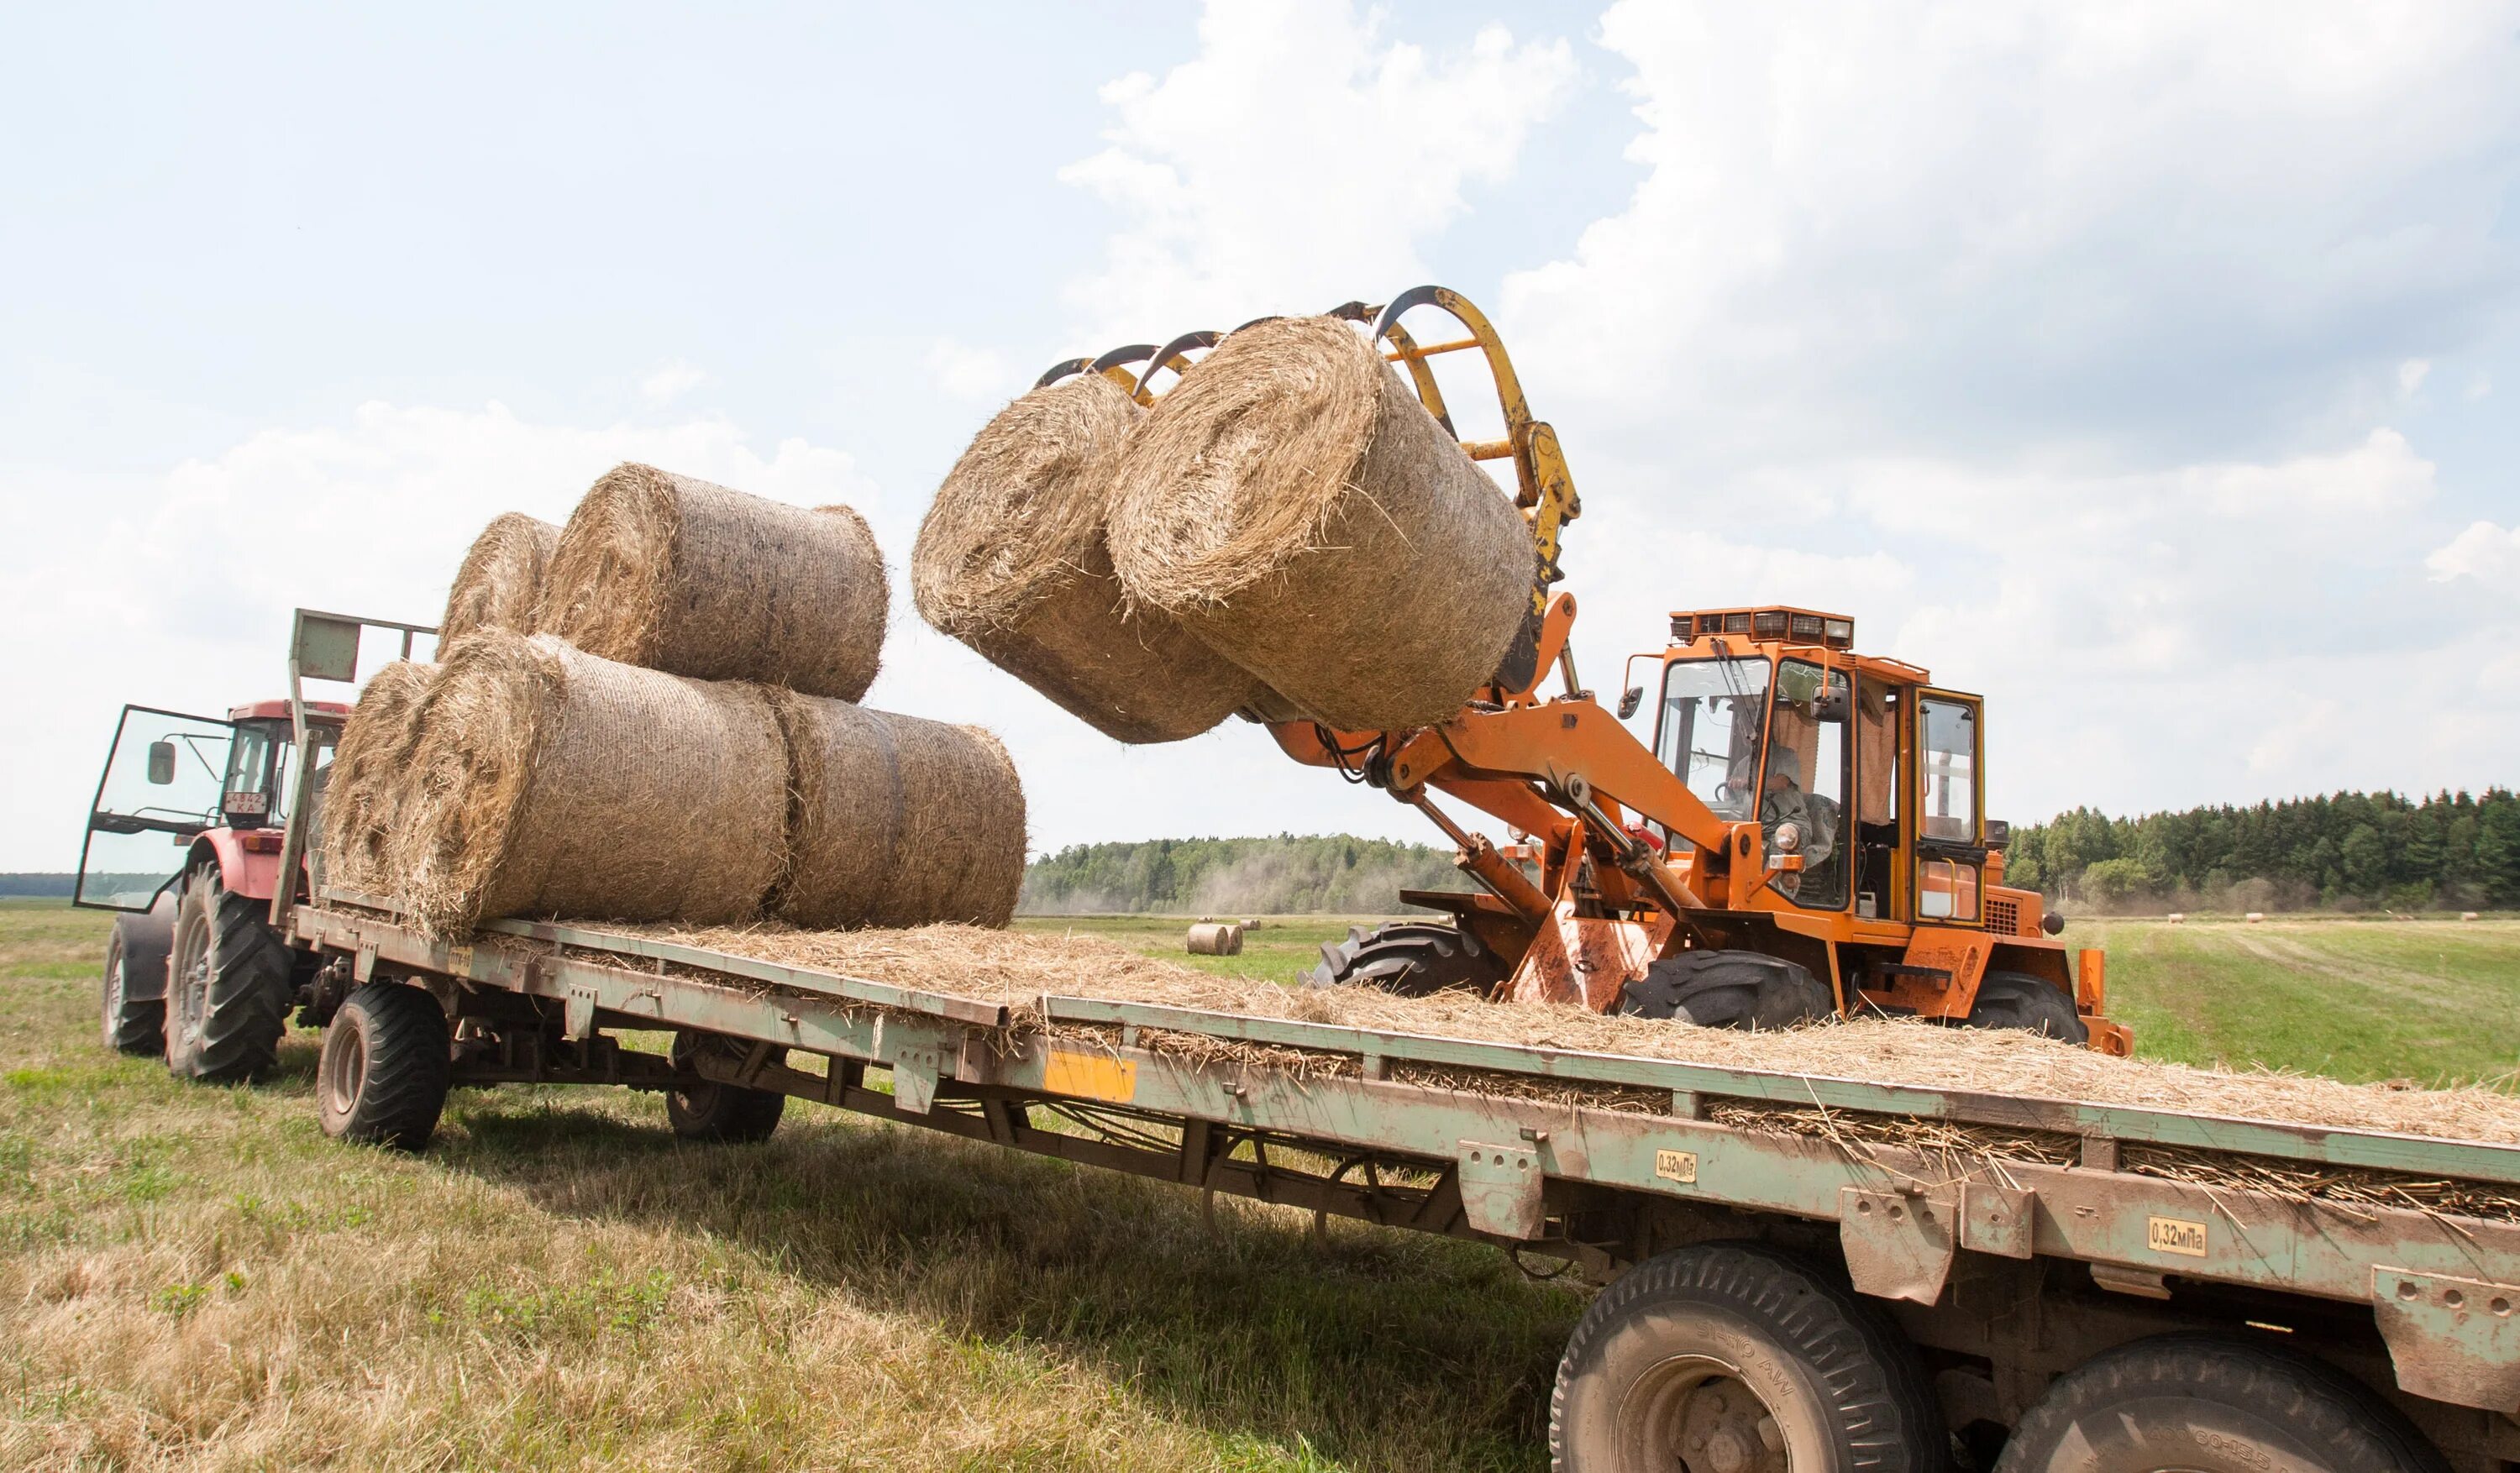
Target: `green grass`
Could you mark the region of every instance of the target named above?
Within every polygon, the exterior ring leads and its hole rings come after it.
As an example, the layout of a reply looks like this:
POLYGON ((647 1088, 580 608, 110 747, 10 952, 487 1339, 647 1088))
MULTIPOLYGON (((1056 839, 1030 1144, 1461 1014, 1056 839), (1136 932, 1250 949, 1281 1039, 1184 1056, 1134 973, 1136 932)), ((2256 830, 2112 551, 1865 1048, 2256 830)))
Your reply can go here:
POLYGON ((1372 925, 1391 917, 1295 915, 1218 917, 1255 921, 1246 931, 1241 955, 1224 958, 1190 956, 1185 949, 1192 918, 1154 915, 1092 916, 1018 916, 1013 924, 1019 930, 1073 933, 1101 938, 1214 974, 1293 983, 1320 962, 1322 945, 1345 939, 1352 924, 1372 925))

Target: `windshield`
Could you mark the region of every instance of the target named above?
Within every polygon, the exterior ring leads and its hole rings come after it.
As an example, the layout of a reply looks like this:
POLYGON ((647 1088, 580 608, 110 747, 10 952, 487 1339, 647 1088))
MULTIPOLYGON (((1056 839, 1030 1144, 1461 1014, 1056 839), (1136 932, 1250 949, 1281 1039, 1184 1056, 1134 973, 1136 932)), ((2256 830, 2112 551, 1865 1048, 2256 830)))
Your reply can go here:
POLYGON ((1674 662, 1667 667, 1657 736, 1657 754, 1700 800, 1721 816, 1737 820, 1750 818, 1756 805, 1758 750, 1763 733, 1771 666, 1759 658, 1719 658, 1674 662))

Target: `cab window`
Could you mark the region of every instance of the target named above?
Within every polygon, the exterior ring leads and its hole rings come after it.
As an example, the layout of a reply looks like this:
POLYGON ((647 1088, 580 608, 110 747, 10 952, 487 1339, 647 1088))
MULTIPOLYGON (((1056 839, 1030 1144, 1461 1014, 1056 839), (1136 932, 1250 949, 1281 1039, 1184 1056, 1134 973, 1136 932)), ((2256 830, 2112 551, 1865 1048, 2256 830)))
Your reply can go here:
POLYGON ((1714 812, 1732 821, 1751 818, 1758 803, 1758 759, 1768 705, 1771 666, 1762 658, 1719 658, 1671 662, 1667 667, 1656 738, 1657 756, 1714 812))
POLYGON ((1780 894, 1807 909, 1842 910, 1847 901, 1850 864, 1845 802, 1850 752, 1851 689, 1846 674, 1804 661, 1788 660, 1780 663, 1771 724, 1767 776, 1759 814, 1770 852, 1798 852, 1804 864, 1800 871, 1779 871, 1774 883, 1780 894), (1794 848, 1785 851, 1778 841, 1787 823, 1793 826, 1794 848))

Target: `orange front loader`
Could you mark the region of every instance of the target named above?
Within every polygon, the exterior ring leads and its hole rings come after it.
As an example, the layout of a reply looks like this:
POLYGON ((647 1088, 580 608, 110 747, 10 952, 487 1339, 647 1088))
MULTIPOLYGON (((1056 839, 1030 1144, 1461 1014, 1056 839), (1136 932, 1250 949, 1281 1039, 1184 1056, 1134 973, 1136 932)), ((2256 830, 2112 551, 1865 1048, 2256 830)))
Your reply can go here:
MULTIPOLYGON (((1982 701, 1936 686, 1924 668, 1854 652, 1851 619, 1795 606, 1675 611, 1663 649, 1632 657, 1652 667, 1609 712, 1580 683, 1569 644, 1577 601, 1556 584, 1561 532, 1581 509, 1553 430, 1531 416, 1507 353, 1487 318, 1455 291, 1421 286, 1379 307, 1338 308, 1408 373, 1427 410, 1454 429, 1429 359, 1476 349, 1494 381, 1508 433, 1462 444, 1475 460, 1509 460, 1538 557, 1530 612, 1495 677, 1447 722, 1415 730, 1342 733, 1305 720, 1272 724, 1273 736, 1296 761, 1335 769, 1418 808, 1452 839, 1475 892, 1405 892, 1411 904, 1451 913, 1452 923, 1397 922, 1328 947, 1315 985, 1374 985, 1409 994, 1470 987, 1502 1000, 1553 1002, 1719 1026, 1765 1028, 1873 1009, 1971 1025, 2039 1030, 2119 1055, 2131 1051, 2131 1032, 2105 1016, 2104 962, 2096 949, 2069 955, 2039 893, 2002 885, 2006 826, 1985 819, 1982 701), (1447 815, 1436 794, 1491 814, 1516 836, 1505 849, 1447 815), (1459 328, 1422 346, 1400 323, 1418 309, 1447 314, 1459 328), (1652 699, 1650 745, 1624 724, 1652 699)), ((1181 373, 1215 335, 1195 333, 1163 347, 1123 349, 1052 372, 1103 371, 1128 379, 1144 401, 1158 369, 1181 373)))

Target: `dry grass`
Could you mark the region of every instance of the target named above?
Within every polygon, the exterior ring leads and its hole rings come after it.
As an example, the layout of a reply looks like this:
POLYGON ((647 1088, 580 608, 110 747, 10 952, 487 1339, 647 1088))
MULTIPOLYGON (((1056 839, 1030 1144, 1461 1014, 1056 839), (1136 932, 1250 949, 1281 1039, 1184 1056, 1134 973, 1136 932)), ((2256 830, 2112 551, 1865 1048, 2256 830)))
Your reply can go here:
POLYGON ((509 513, 494 518, 472 543, 452 583, 438 632, 441 645, 489 627, 529 633, 544 591, 548 569, 561 529, 524 513, 509 513))
POLYGON ((1492 675, 1527 610, 1535 558, 1524 518, 1352 327, 1334 318, 1280 318, 1236 331, 1162 398, 1121 453, 1109 518, 1110 557, 1131 599, 1156 607, 1314 718, 1345 731, 1376 731, 1444 721, 1492 675))
POLYGON ((913 556, 913 590, 922 616, 1116 740, 1141 743, 1181 739, 1205 732, 1258 698, 1258 681, 1195 641, 1153 607, 1128 608, 1105 541, 1105 511, 1118 453, 1144 413, 1126 391, 1102 374, 1083 374, 1022 395, 984 425, 942 483, 922 522, 913 556))
MULTIPOLYGON (((14 976, 0 980, 0 1467, 26 1468, 1258 1470, 1537 1470, 1550 1373, 1580 1302, 1522 1281, 1489 1250, 1336 1223, 1317 1245, 1302 1214, 1221 1200, 1211 1233, 1194 1193, 797 1105, 765 1147, 692 1147, 672 1141, 655 1099, 613 1090, 458 1091, 438 1144, 419 1159, 333 1145, 314 1129, 311 1040, 292 1036, 272 1087, 206 1091, 96 1048, 89 983, 14 976)), ((0 910, 0 959, 51 949, 66 913, 0 910)), ((96 967, 103 929, 89 925, 84 967, 96 967)))

